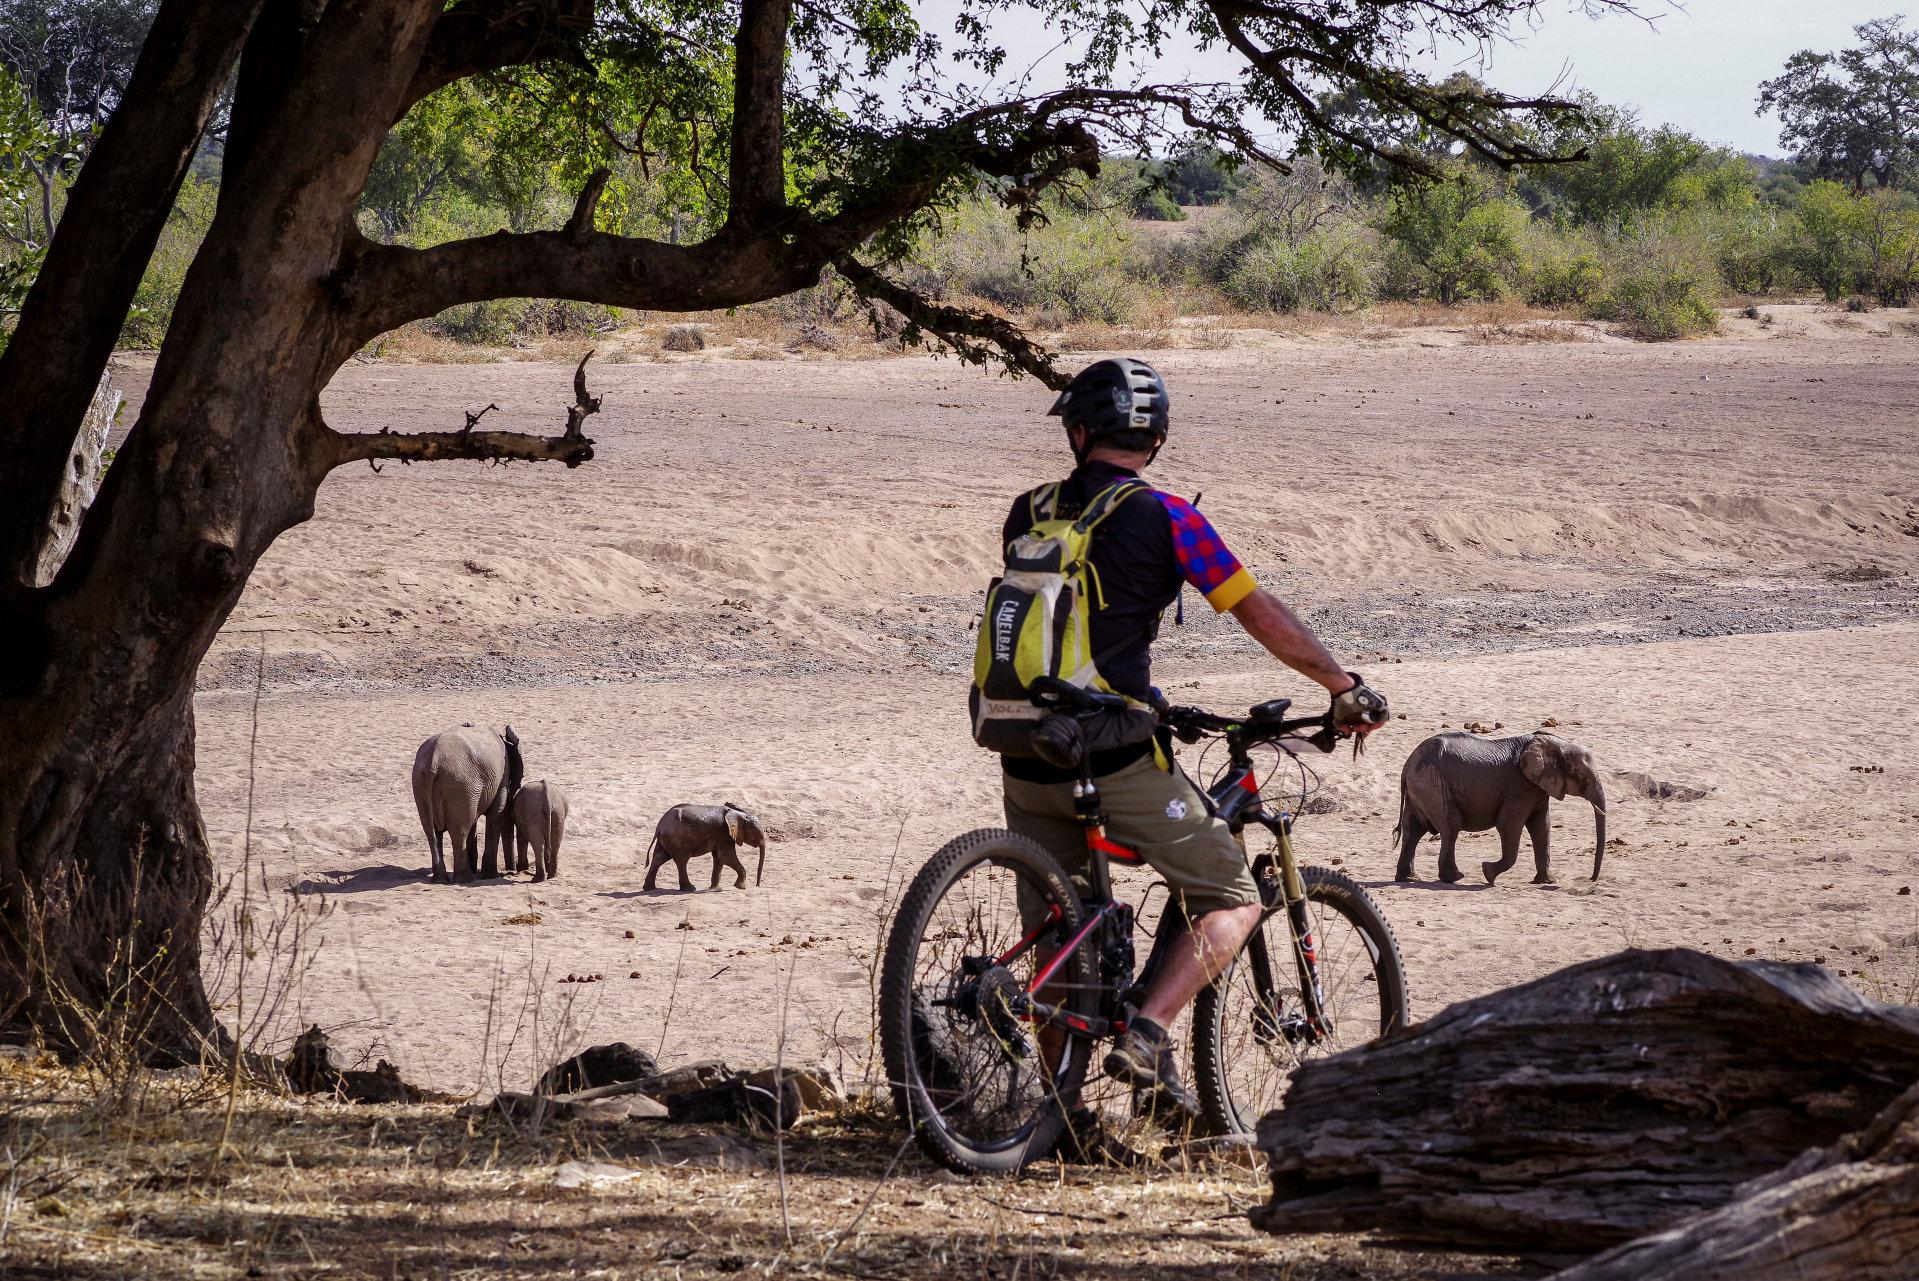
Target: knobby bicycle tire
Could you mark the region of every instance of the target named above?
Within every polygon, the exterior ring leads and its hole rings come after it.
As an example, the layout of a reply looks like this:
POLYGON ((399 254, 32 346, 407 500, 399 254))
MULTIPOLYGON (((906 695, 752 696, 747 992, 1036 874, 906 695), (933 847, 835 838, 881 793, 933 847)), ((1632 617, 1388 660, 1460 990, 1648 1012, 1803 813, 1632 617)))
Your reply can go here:
MULTIPOLYGON (((1228 1046, 1230 996, 1236 983, 1250 985, 1244 964, 1248 954, 1244 949, 1227 970, 1196 997, 1193 1021, 1193 1069, 1205 1123, 1214 1134, 1249 1134, 1260 1113, 1278 1105, 1279 1098, 1236 1099, 1234 1093, 1228 1046)), ((1362 1028, 1364 1041, 1407 1024, 1408 1001, 1403 962, 1390 925, 1367 893, 1347 875, 1329 868, 1309 866, 1300 869, 1308 903, 1343 917, 1366 942, 1372 957, 1372 981, 1378 986, 1379 1024, 1362 1028)), ((1276 983, 1283 989, 1298 984, 1293 937, 1283 905, 1274 905, 1260 927, 1268 939, 1284 943, 1269 952, 1276 983)), ((1293 1057, 1300 1058, 1335 1052, 1335 1048, 1313 1047, 1293 1057)))
MULTIPOLYGON (((1079 928, 1085 918, 1078 897, 1057 861, 1034 841, 1000 829, 982 829, 955 838, 935 854, 912 880, 889 931, 882 968, 879 1015, 882 1055, 898 1116, 912 1128, 923 1151, 944 1166, 963 1173, 1013 1173, 1052 1152, 1063 1130, 1066 1112, 1083 1080, 1090 1054, 1089 1041, 1079 1036, 1065 1037, 1065 1052, 1046 1096, 1014 1138, 984 1144, 950 1124, 938 1099, 964 1095, 975 1083, 962 1081, 928 1082, 952 1058, 929 1046, 931 1013, 915 979, 919 953, 943 897, 968 873, 990 862, 1029 880, 1063 910, 1063 938, 1079 928)), ((1077 1008, 1085 1007, 1090 985, 1089 947, 1081 946, 1059 972, 1077 1008)))

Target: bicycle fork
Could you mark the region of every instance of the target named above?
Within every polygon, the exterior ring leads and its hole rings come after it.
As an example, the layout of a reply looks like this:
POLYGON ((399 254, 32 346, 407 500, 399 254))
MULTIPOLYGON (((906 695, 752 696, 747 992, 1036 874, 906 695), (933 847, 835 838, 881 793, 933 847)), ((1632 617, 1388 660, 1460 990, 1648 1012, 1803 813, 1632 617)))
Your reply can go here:
MULTIPOLYGON (((1276 819, 1258 818, 1275 836, 1278 852, 1275 866, 1270 864, 1261 877, 1263 895, 1266 883, 1273 883, 1275 895, 1287 913, 1307 1037, 1314 1042, 1328 1038, 1332 1031, 1319 981, 1317 944, 1313 934, 1303 880, 1299 873, 1290 835, 1290 814, 1276 819)), ((1247 950, 1259 1003, 1255 1032, 1264 1039, 1277 1039, 1286 1033, 1278 1021, 1279 996, 1272 958, 1263 928, 1254 931, 1247 950)), ((1269 898, 1268 909, 1275 905, 1269 898)))

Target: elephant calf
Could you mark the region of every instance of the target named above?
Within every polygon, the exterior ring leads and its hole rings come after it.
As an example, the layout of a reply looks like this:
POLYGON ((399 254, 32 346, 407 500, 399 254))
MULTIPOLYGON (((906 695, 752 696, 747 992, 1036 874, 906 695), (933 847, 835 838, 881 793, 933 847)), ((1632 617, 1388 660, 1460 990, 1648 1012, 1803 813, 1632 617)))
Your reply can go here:
POLYGON ((528 871, 528 854, 530 849, 533 881, 540 882, 557 877, 558 855, 569 806, 563 790, 544 780, 523 785, 515 796, 512 810, 513 830, 517 837, 517 847, 513 859, 513 871, 528 871))
POLYGON ((1490 740, 1465 732, 1443 732, 1416 745, 1402 768, 1400 813, 1394 836, 1401 842, 1396 880, 1412 881, 1415 848, 1423 835, 1439 835, 1439 876, 1448 883, 1463 879, 1454 858, 1457 833, 1497 828, 1503 846, 1500 861, 1481 864, 1488 885, 1517 861, 1521 829, 1530 834, 1536 865, 1535 884, 1550 883, 1548 803, 1569 793, 1589 800, 1595 811, 1596 839, 1592 879, 1597 880, 1606 842, 1606 797, 1589 750, 1543 730, 1531 734, 1490 740))
POLYGON ((681 803, 668 810, 660 819, 648 852, 649 860, 644 889, 654 890, 659 869, 669 860, 676 862, 680 891, 689 892, 694 888, 688 877, 686 864, 690 858, 712 853, 714 860, 711 888, 718 888, 723 867, 737 872, 736 887, 744 886, 745 874, 736 852, 738 844, 757 847, 759 854, 754 883, 758 886, 764 865, 765 837, 756 816, 731 803, 713 807, 681 803))

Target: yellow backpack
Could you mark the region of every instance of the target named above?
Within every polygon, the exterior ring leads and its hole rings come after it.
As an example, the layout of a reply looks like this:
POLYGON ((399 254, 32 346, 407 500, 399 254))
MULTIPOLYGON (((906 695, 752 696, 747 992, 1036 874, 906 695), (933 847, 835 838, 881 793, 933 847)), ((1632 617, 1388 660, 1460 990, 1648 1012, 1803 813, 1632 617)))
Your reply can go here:
MULTIPOLYGON (((1032 703, 1029 690, 1034 679, 1045 675, 1108 694, 1114 692, 1096 670, 1090 642, 1090 612, 1104 604, 1097 573, 1088 557, 1094 530, 1127 496, 1150 488, 1142 479, 1130 478, 1116 482, 1093 497, 1076 519, 1057 517, 1060 484, 1045 485, 1028 496, 1035 524, 1006 547, 1004 572, 990 584, 979 624, 973 684, 969 699, 974 739, 982 746, 1005 755, 1030 756, 1030 733, 1047 711, 1032 703)), ((1143 737, 1137 724, 1120 730, 1124 737, 1143 737)), ((1151 715, 1141 722, 1150 733, 1151 715)))

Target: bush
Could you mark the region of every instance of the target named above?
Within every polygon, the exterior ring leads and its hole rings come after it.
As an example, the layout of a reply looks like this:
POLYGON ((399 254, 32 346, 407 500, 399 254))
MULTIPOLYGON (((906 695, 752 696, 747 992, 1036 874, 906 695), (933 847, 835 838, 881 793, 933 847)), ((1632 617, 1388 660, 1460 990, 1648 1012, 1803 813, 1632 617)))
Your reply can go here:
POLYGON ((1721 286, 1706 243, 1682 230, 1671 226, 1654 228, 1616 243, 1605 289, 1589 306, 1589 314, 1621 324, 1631 335, 1655 342, 1707 334, 1718 330, 1717 295, 1721 286))
POLYGON ((1599 294, 1605 278, 1600 249, 1591 237, 1557 230, 1543 225, 1529 229, 1524 256, 1523 294, 1527 302, 1542 307, 1585 306, 1599 294))
POLYGON ((1345 230, 1315 232, 1294 246, 1276 237, 1244 246, 1223 282, 1226 294, 1238 305, 1249 310, 1291 312, 1303 309, 1335 312, 1363 304, 1371 295, 1370 247, 1355 233, 1345 230))
POLYGON ((1007 211, 980 203, 966 205, 949 217, 944 233, 929 246, 925 262, 942 284, 943 293, 968 295, 1010 311, 1026 313, 1044 322, 1125 324, 1134 318, 1146 300, 1147 257, 1136 250, 1121 221, 1108 213, 1053 209, 1049 221, 1022 234, 1007 211))
POLYGON ((1499 299, 1521 271, 1520 239, 1529 217, 1524 206, 1506 196, 1502 180, 1475 168, 1459 168, 1449 179, 1424 186, 1403 186, 1391 193, 1378 227, 1403 249, 1406 258, 1416 267, 1408 283, 1417 282, 1418 292, 1445 304, 1474 299, 1499 299))

